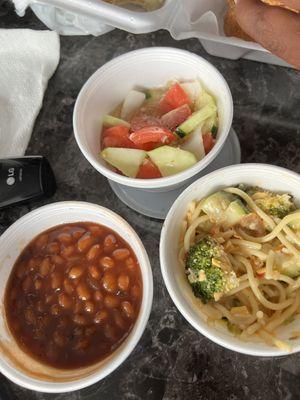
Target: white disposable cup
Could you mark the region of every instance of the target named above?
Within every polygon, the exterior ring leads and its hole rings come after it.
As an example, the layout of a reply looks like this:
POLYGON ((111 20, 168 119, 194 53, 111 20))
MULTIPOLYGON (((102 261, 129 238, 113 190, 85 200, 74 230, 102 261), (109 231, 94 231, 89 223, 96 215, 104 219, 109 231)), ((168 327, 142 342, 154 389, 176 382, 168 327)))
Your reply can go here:
POLYGON ((123 185, 153 191, 168 191, 181 186, 211 163, 222 149, 231 127, 233 114, 233 104, 230 90, 224 78, 216 68, 202 57, 184 50, 164 47, 153 47, 129 52, 112 60, 96 71, 83 86, 76 101, 73 118, 73 124, 75 137, 81 151, 94 168, 109 179, 123 185), (114 172, 100 155, 100 137, 102 125, 102 117, 122 102, 130 90, 134 88, 152 88, 164 85, 173 78, 184 81, 199 78, 207 90, 213 94, 217 102, 219 117, 219 128, 216 144, 207 156, 190 168, 173 176, 157 179, 145 180, 126 177, 114 172))
MULTIPOLYGON (((242 164, 224 168, 213 172, 201 178, 188 187, 178 198, 173 205, 168 214, 162 229, 160 245, 160 258, 162 274, 168 291, 176 306, 181 313, 194 328, 209 339, 226 348, 241 353, 257 356, 278 356, 290 354, 283 350, 269 346, 263 342, 245 342, 233 336, 228 332, 209 325, 201 318, 199 311, 199 302, 194 296, 184 274, 183 268, 178 263, 178 246, 181 223, 186 213, 188 204, 193 200, 199 200, 219 189, 243 183, 249 185, 259 186, 273 191, 288 192, 294 196, 299 208, 300 202, 300 176, 288 170, 274 166, 262 164, 242 164)), ((291 324, 282 326, 277 332, 279 339, 288 340, 290 333, 300 329, 300 314, 291 324)), ((300 339, 290 341, 295 353, 300 351, 300 339)))
POLYGON ((102 379, 116 369, 130 354, 138 342, 146 326, 152 306, 153 284, 151 266, 145 249, 137 234, 125 220, 113 212, 100 206, 83 202, 70 202, 55 203, 37 209, 25 215, 8 228, 0 238, 0 290, 2 310, 0 320, 0 372, 15 383, 26 388, 37 391, 53 393, 74 391, 90 385, 102 379), (30 357, 19 348, 6 323, 4 307, 4 295, 7 281, 13 266, 21 251, 32 239, 45 230, 60 224, 86 221, 101 224, 117 232, 132 248, 140 264, 143 286, 143 293, 141 307, 138 317, 132 330, 124 342, 111 355, 95 365, 75 370, 61 370, 45 366, 30 357))

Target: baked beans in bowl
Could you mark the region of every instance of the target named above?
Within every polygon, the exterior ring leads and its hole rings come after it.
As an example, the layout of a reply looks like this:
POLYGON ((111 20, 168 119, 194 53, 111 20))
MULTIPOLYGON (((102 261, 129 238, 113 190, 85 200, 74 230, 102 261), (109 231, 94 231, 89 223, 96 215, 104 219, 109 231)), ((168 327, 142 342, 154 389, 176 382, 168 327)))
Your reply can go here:
POLYGON ((138 236, 126 221, 108 209, 92 204, 80 202, 61 202, 42 207, 29 213, 13 224, 0 238, 0 290, 2 301, 2 318, 0 322, 0 371, 17 384, 34 390, 46 392, 65 392, 80 389, 102 379, 120 365, 135 347, 145 328, 151 310, 153 289, 151 267, 145 250, 138 236))

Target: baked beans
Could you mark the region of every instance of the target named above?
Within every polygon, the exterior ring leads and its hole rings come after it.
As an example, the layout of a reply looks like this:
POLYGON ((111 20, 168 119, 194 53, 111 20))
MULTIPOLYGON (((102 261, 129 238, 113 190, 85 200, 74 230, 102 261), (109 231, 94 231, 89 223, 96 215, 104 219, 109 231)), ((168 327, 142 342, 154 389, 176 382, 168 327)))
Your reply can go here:
POLYGON ((5 296, 5 311, 8 325, 19 346, 32 357, 45 364, 62 369, 78 368, 90 365, 103 359, 109 355, 118 347, 131 331, 139 312, 142 298, 142 282, 140 270, 136 257, 129 245, 115 232, 103 226, 88 222, 60 225, 40 234, 24 249, 15 264, 8 280, 5 296))

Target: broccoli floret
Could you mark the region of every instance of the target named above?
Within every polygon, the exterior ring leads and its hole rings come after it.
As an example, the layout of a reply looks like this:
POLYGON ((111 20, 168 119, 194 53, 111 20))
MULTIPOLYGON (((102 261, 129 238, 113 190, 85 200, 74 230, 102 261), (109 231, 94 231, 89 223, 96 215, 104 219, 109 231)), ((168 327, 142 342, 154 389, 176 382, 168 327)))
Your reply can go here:
POLYGON ((291 212, 295 211, 296 207, 292 195, 285 193, 281 194, 270 191, 257 187, 248 187, 244 185, 239 185, 240 189, 245 191, 265 213, 279 218, 283 218, 291 212))
POLYGON ((219 267, 220 265, 229 266, 226 255, 222 246, 209 236, 205 236, 202 240, 190 248, 186 260, 186 271, 190 285, 191 285, 194 295, 200 298, 205 303, 212 300, 218 301, 221 296, 233 288, 238 286, 239 283, 235 273, 232 271, 227 271, 219 267))

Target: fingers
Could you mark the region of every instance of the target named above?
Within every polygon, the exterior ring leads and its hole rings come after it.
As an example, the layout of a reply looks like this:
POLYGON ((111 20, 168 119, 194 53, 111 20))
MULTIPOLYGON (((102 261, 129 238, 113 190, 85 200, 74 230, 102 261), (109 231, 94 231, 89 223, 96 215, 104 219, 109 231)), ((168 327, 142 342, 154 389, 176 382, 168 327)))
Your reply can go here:
POLYGON ((274 54, 300 69, 300 15, 278 7, 271 7, 258 0, 238 0, 236 7, 236 14, 238 22, 242 29, 257 42, 274 54))

